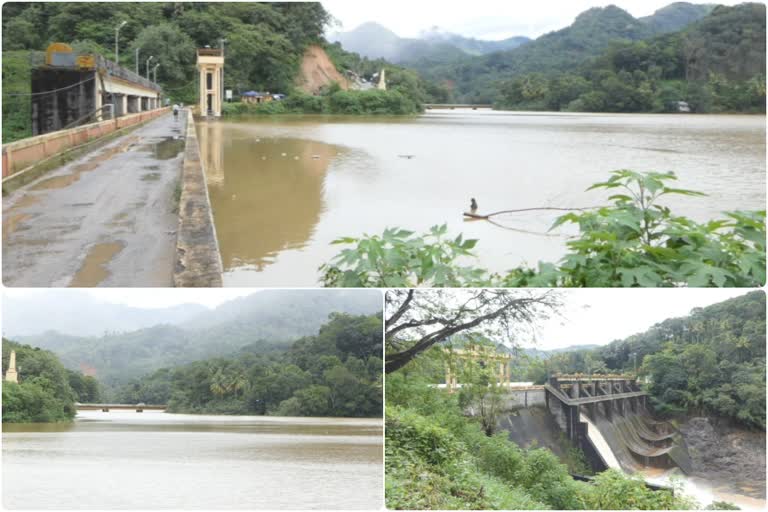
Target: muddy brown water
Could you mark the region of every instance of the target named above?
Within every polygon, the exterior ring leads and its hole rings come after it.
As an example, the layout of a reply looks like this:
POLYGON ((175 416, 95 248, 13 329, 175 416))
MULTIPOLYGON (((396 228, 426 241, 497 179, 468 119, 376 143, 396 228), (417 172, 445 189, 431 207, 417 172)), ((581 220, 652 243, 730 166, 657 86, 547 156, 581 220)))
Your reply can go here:
POLYGON ((88 411, 79 413, 72 425, 2 425, 3 504, 6 508, 43 509, 296 509, 380 509, 383 503, 382 421, 374 419, 250 417, 177 415, 146 411, 140 414, 130 411, 88 411))
POLYGON ((765 116, 538 114, 468 111, 436 111, 414 118, 283 117, 197 123, 197 127, 225 270, 224 285, 245 286, 315 285, 318 279, 317 268, 340 250, 329 243, 338 237, 379 233, 386 227, 398 226, 422 232, 433 225, 447 223, 451 233, 479 239, 475 263, 500 272, 523 262, 556 261, 564 252, 569 229, 546 234, 557 213, 536 212, 498 217, 501 227, 485 222, 464 222, 462 214, 475 196, 481 214, 506 209, 548 206, 581 207, 605 203, 607 193, 585 191, 592 184, 606 179, 610 170, 629 168, 640 171, 674 171, 681 179, 674 185, 706 192, 708 197, 675 197, 666 202, 677 212, 702 221, 716 217, 728 209, 765 209, 765 116))

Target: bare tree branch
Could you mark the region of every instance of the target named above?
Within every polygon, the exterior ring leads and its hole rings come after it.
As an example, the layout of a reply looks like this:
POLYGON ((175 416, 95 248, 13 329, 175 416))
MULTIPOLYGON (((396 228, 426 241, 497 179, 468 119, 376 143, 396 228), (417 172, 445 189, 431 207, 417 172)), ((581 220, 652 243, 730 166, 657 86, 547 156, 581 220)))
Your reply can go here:
POLYGON ((505 336, 511 340, 516 332, 531 332, 538 319, 546 318, 560 306, 559 296, 552 290, 526 290, 482 289, 478 290, 411 290, 405 295, 402 290, 389 291, 395 294, 386 304, 396 309, 385 327, 385 340, 387 351, 385 358, 385 372, 390 373, 403 367, 425 350, 460 333, 478 329, 496 338, 505 336))

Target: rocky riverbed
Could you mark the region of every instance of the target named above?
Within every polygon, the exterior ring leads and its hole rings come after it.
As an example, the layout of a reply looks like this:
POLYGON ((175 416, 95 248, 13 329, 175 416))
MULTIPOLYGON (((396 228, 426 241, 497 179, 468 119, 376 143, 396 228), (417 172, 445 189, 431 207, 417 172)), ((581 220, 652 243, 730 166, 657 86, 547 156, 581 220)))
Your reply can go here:
POLYGON ((681 424, 679 428, 685 439, 692 461, 693 476, 720 483, 720 491, 762 499, 766 498, 766 459, 765 432, 749 431, 712 418, 702 417, 693 417, 681 424))

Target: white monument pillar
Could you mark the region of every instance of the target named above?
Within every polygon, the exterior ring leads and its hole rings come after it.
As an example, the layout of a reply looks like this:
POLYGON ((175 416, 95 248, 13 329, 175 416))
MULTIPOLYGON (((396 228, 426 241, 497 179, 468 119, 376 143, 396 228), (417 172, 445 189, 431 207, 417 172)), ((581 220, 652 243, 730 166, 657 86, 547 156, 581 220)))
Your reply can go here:
POLYGON ((377 85, 377 89, 382 90, 386 90, 386 85, 385 70, 383 67, 379 75, 379 79, 377 85))
POLYGON ((10 354, 9 365, 5 378, 6 381, 11 382, 18 383, 18 374, 16 368, 16 355, 15 350, 12 350, 10 354))

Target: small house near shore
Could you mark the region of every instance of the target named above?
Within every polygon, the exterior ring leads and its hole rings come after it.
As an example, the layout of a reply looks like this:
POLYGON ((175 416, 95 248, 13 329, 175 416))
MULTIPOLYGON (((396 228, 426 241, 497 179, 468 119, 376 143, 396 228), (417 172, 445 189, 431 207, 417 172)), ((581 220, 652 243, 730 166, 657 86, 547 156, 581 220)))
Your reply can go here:
POLYGON ((268 92, 248 91, 241 94, 241 101, 244 103, 252 103, 256 104, 270 102, 274 100, 273 95, 268 92))

